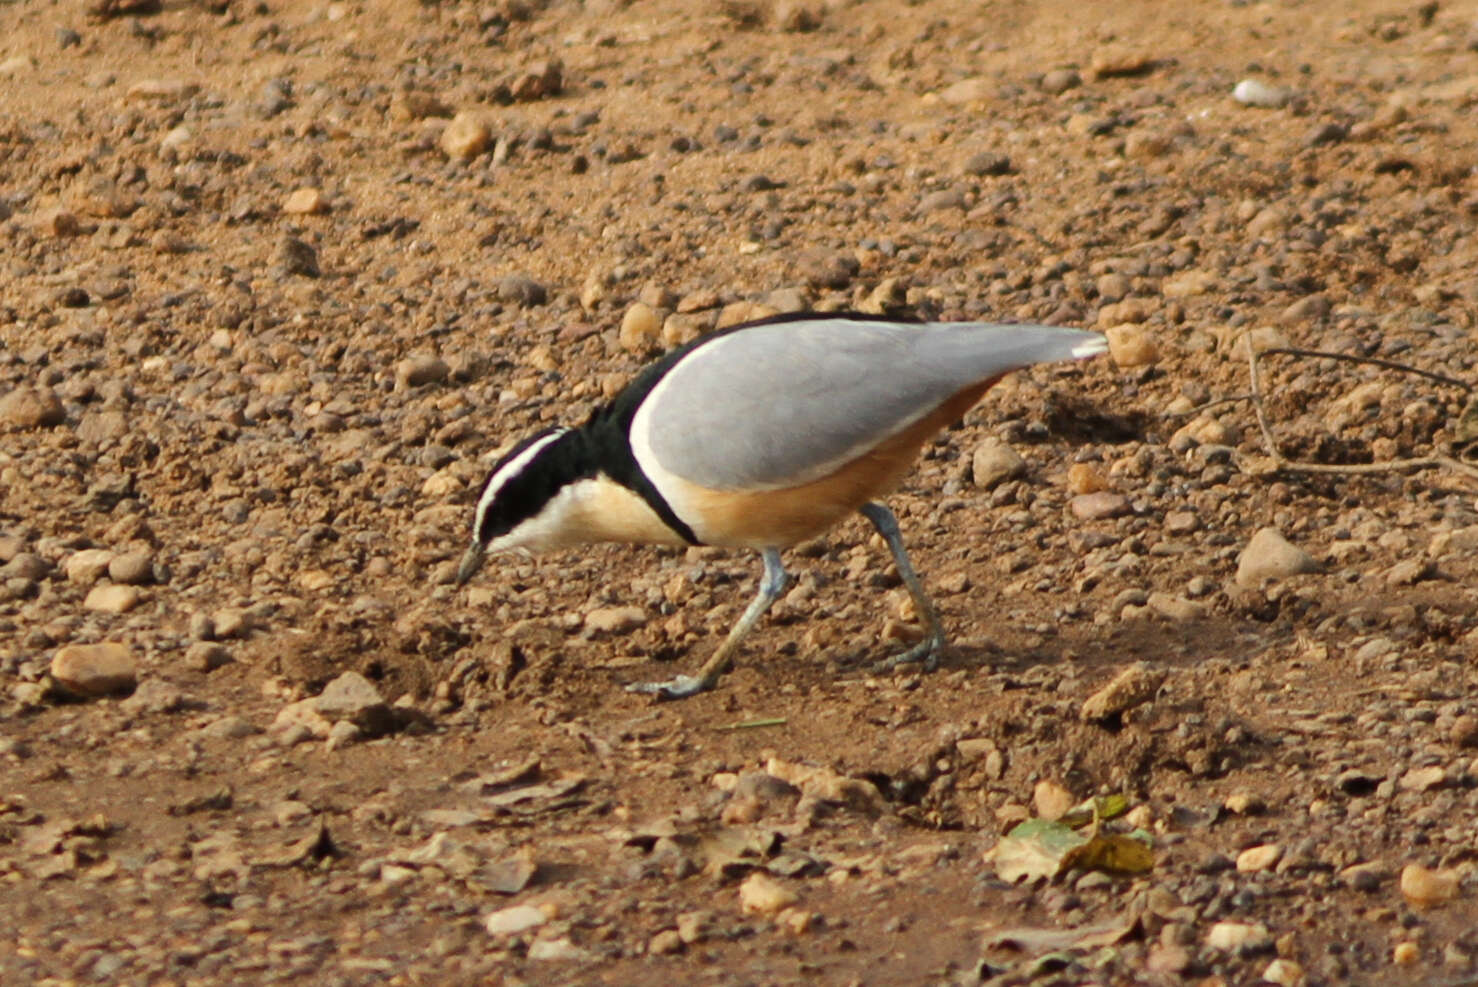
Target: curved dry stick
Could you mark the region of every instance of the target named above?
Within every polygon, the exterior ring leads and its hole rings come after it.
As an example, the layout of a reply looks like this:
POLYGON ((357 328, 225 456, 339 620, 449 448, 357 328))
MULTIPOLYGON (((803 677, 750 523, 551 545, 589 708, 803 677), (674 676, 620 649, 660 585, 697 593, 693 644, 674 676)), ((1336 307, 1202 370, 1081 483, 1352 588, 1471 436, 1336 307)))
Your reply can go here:
MULTIPOLYGON (((1390 460, 1375 463, 1338 465, 1296 462, 1288 459, 1282 454, 1268 424, 1263 402, 1260 373, 1257 360, 1259 354, 1249 335, 1243 337, 1248 354, 1251 397, 1257 421, 1275 471, 1284 470, 1311 473, 1346 475, 1372 474, 1437 467, 1447 468, 1478 480, 1478 468, 1448 455, 1439 454, 1425 457, 1390 460)), ((1377 364, 1393 369, 1406 371, 1472 390, 1471 386, 1461 381, 1387 361, 1311 351, 1301 351, 1288 348, 1272 348, 1265 351, 1341 359, 1377 364)))

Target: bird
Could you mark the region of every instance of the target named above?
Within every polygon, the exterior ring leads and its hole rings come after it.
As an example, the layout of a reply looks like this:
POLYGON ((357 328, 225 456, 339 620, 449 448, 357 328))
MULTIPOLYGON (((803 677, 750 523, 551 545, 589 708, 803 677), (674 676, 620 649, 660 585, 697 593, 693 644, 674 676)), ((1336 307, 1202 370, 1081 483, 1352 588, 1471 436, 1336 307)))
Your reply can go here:
POLYGON ((579 427, 552 426, 518 441, 493 464, 476 502, 471 540, 455 575, 458 588, 471 579, 489 555, 511 552, 525 554, 603 542, 752 549, 759 553, 763 569, 757 593, 723 641, 695 674, 627 685, 628 690, 676 700, 711 690, 731 667, 742 643, 790 582, 780 551, 818 535, 858 511, 883 539, 925 628, 922 641, 877 665, 882 670, 917 661, 932 671, 947 641, 936 609, 910 560, 895 515, 879 500, 905 477, 926 441, 962 416, 1004 375, 1033 364, 1089 358, 1108 349, 1102 333, 1047 325, 912 321, 850 312, 784 314, 735 325, 689 342, 650 363, 579 427))

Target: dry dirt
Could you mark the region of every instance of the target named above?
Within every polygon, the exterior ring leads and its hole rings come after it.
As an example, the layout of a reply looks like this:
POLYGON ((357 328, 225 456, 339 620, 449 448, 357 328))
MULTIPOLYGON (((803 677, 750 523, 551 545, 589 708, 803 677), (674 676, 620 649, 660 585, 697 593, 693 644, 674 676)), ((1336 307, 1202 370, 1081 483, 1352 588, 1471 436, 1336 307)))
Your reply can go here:
POLYGON ((1457 380, 1312 355, 1264 355, 1265 412, 1288 457, 1325 465, 1462 452, 1478 297, 1478 5, 1398 2, 663 2, 0 2, 0 978, 7 983, 1258 983, 1464 983, 1478 978, 1478 517, 1473 476, 1451 466, 1344 476, 1272 471, 1249 397, 1245 341, 1392 361, 1457 380), (491 564, 468 590, 450 586, 488 454, 544 422, 577 422, 656 351, 720 324, 799 307, 1117 327, 1115 358, 1018 374, 933 444, 892 504, 954 639, 937 673, 868 671, 910 633, 895 573, 860 519, 786 556, 799 581, 715 693, 658 704, 620 687, 698 665, 753 594, 760 565, 741 553, 607 547, 491 564), (1038 883, 1005 883, 984 853, 1026 815, 1114 792, 1154 842, 1149 874, 1076 871, 1038 883), (1245 547, 1267 526, 1309 554, 1283 579, 1236 578, 1245 547), (1108 719, 1084 719, 1087 697, 1139 661, 1152 686, 1108 719), (989 436, 1011 444, 1026 472, 993 484, 973 458, 989 436), (101 642, 118 675, 89 699, 74 646, 101 642))

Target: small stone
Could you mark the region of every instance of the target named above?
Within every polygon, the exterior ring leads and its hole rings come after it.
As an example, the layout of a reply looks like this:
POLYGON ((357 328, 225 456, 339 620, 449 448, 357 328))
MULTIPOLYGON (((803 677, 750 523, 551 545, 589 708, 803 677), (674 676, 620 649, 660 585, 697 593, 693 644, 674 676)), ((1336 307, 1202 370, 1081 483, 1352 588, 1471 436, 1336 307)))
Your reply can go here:
POLYGON ((619 344, 626 352, 636 354, 645 354, 653 350, 656 346, 662 330, 663 314, 645 302, 637 301, 628 308, 622 319, 618 335, 619 344))
POLYGON ((1057 95, 1081 85, 1081 78, 1075 70, 1069 69, 1053 69, 1044 74, 1040 82, 1040 88, 1048 94, 1057 95))
POLYGON ((1255 793, 1243 791, 1234 793, 1225 800, 1224 805, 1226 809, 1234 814, 1246 816, 1259 815, 1266 811, 1266 803, 1263 798, 1255 793))
POLYGON ((115 557, 112 551, 105 549, 82 549, 67 557, 61 566, 68 581, 83 586, 90 586, 97 582, 108 570, 115 557))
POLYGON ((176 79, 144 79, 129 87, 125 97, 130 100, 165 104, 179 102, 195 95, 199 90, 199 86, 194 83, 176 79))
POLYGON ((137 665, 132 653, 125 645, 114 641, 89 645, 69 645, 59 649, 53 657, 50 667, 51 678, 68 690, 82 696, 99 696, 128 690, 134 687, 137 679, 137 665))
POLYGON ((154 582, 154 554, 147 550, 137 550, 114 557, 106 566, 109 577, 114 583, 126 585, 142 585, 154 582))
POLYGON ((794 904, 799 900, 798 895, 761 871, 754 871, 739 887, 740 906, 743 913, 771 916, 794 904))
POLYGON ((1414 768, 1404 773, 1398 783, 1400 788, 1407 791, 1425 792, 1442 786, 1446 780, 1446 773, 1444 768, 1438 764, 1425 767, 1414 768))
POLYGON ((1455 718, 1451 726, 1449 735, 1452 743, 1461 748, 1478 748, 1478 716, 1470 714, 1464 714, 1455 718))
POLYGON ((1235 581, 1244 588, 1258 588, 1266 579, 1282 579, 1298 574, 1318 571, 1318 565, 1310 555, 1292 544, 1276 528, 1266 527, 1256 532, 1240 556, 1235 581))
POLYGON ((1089 521, 1117 518, 1131 513, 1132 507, 1127 497, 1119 493, 1108 491, 1102 491, 1094 493, 1084 494, 1072 498, 1069 502, 1069 508, 1078 520, 1089 521))
POLYGON ((1422 908, 1436 907, 1456 898, 1459 890, 1459 875, 1451 871, 1435 871, 1418 864, 1413 863, 1405 866, 1400 873, 1400 889, 1403 896, 1413 907, 1422 908))
POLYGON ((1166 673, 1145 662, 1139 662, 1125 668, 1116 677, 1086 700, 1080 710, 1081 719, 1088 722, 1106 720, 1153 700, 1166 679, 1166 673))
POLYGON ((395 364, 395 377, 397 389, 404 390, 426 385, 444 383, 450 376, 451 370, 448 364, 438 356, 430 354, 411 355, 395 364))
POLYGON ((517 274, 504 277, 498 282, 497 291, 499 300, 517 305, 522 308, 536 307, 545 304, 548 296, 547 290, 543 284, 526 275, 517 274))
POLYGON ((527 955, 530 960, 558 961, 563 962, 589 962, 594 958, 591 952, 574 944, 567 936, 557 939, 539 939, 529 946, 527 955))
POLYGON ((356 743, 364 739, 365 734, 356 724, 348 720, 340 720, 332 724, 326 739, 326 748, 331 751, 356 743))
POLYGON ((1314 293, 1303 297, 1287 306, 1281 314, 1281 321, 1286 325, 1297 325, 1308 322, 1316 322, 1325 319, 1330 313, 1332 306, 1327 296, 1321 293, 1314 293))
POLYGON ((682 952, 686 945, 676 929, 668 929, 660 932, 653 936, 648 945, 647 952, 651 955, 672 955, 682 952))
POLYGON ((712 913, 702 910, 680 914, 676 922, 678 935, 685 944, 691 945, 704 941, 709 935, 714 924, 714 917, 712 913))
POLYGON ((502 909, 489 914, 484 921, 484 926, 489 933, 495 935, 515 935, 538 927, 550 920, 543 910, 536 906, 525 904, 502 909))
POLYGON ((1100 468, 1090 463, 1074 463, 1068 468, 1067 485, 1069 492, 1075 495, 1093 494, 1109 489, 1109 481, 1100 468))
POLYGON ((1146 603, 1149 609, 1169 620, 1180 622, 1203 619, 1208 612, 1204 605, 1178 596, 1157 591, 1149 594, 1146 603))
POLYGON ((560 94, 563 89, 563 62, 557 58, 549 58, 534 63, 520 74, 510 87, 513 98, 520 102, 529 102, 560 94))
POLYGON ((647 612, 642 608, 635 606, 598 608, 589 612, 584 619, 584 628, 588 634, 602 636, 617 636, 625 634, 644 626, 648 620, 647 612))
POLYGON ((1092 54, 1089 71, 1091 76, 1097 79, 1138 75, 1147 72, 1155 66, 1157 59, 1147 52, 1124 44, 1112 43, 1097 48, 1092 54))
POLYGON ((965 175, 976 177, 1000 176, 1010 174, 1013 169, 1011 159, 1004 154, 993 152, 981 152, 973 155, 965 161, 961 169, 965 175))
POLYGON ((1205 942, 1208 948, 1231 952, 1245 949, 1251 951, 1272 946, 1272 938, 1266 926, 1259 923, 1247 923, 1231 921, 1222 921, 1211 926, 1206 935, 1205 942))
POLYGON ((210 641, 215 639, 217 634, 215 621, 210 615, 200 612, 196 612, 191 615, 189 622, 189 634, 191 639, 195 641, 210 641))
POLYGON ((44 387, 32 387, 23 385, 0 397, 0 425, 7 425, 16 428, 50 428, 62 424, 66 419, 65 409, 54 391, 44 387))
POLYGON ((276 254, 276 262, 285 273, 317 279, 321 275, 316 248, 301 240, 290 236, 285 236, 279 242, 276 254))
POLYGON ((1149 332, 1143 326, 1133 323, 1126 323, 1105 329, 1110 354, 1115 364, 1121 368, 1128 368, 1153 365, 1158 362, 1160 356, 1158 346, 1149 332))
POLYGON ((989 101, 993 98, 998 88, 999 84, 986 77, 972 77, 957 82, 938 92, 939 99, 948 104, 960 106, 989 101))
POLYGON ((86 609, 113 614, 123 614, 135 608, 141 600, 141 592, 134 586, 108 584, 94 587, 87 595, 83 604, 86 609))
POLYGON ((1062 786, 1044 778, 1035 785, 1033 793, 1033 806, 1038 817, 1051 821, 1059 819, 1072 809, 1076 801, 1072 793, 1062 786))
POLYGON ((918 215, 928 215, 932 213, 949 210, 966 211, 969 207, 969 201, 964 189, 957 186, 954 186, 929 193, 920 198, 917 208, 918 215))
POLYGON ((1263 982, 1274 984, 1280 987, 1302 987, 1307 981, 1302 967, 1295 961, 1282 958, 1278 958, 1269 963, 1263 972, 1262 977, 1263 982))
POLYGON ((262 733, 261 729, 238 716, 232 715, 227 715, 215 720, 203 727, 200 732, 208 736, 224 740, 239 740, 262 733))
POLYGON ((94 446, 121 439, 132 430, 128 417, 123 411, 103 409, 86 412, 82 417, 76 428, 76 435, 83 442, 94 446))
POLYGON ((847 287, 860 270, 860 266, 855 257, 847 253, 839 253, 817 248, 802 251, 796 259, 795 268, 809 284, 817 288, 842 289, 847 287))
POLYGON ((133 693, 119 704, 121 710, 131 715, 171 713, 187 708, 190 704, 179 688, 170 683, 155 679, 146 679, 139 683, 133 693))
POLYGON ((390 113, 392 120, 403 123, 435 117, 450 117, 454 114, 451 107, 433 94, 416 90, 406 90, 396 94, 391 100, 390 113))
POLYGON ((988 437, 973 452, 971 463, 973 483, 982 489, 989 490, 1008 480, 1023 476, 1026 471, 1026 463, 1010 445, 996 437, 988 437))
POLYGON ((1273 843, 1251 847, 1241 852, 1236 859, 1236 869, 1243 873, 1253 873, 1267 870, 1274 866, 1282 856, 1282 848, 1280 844, 1273 843))
POLYGON ((309 215, 324 212, 326 208, 326 202, 322 193, 319 189, 311 187, 304 187, 293 191, 283 203, 282 208, 283 212, 295 215, 309 215))
POLYGON ((185 663, 188 668, 201 672, 209 672, 230 663, 232 659, 230 651, 222 644, 206 641, 196 641, 187 648, 185 654, 185 663))
POLYGON ((1236 84, 1232 92, 1232 98, 1239 103, 1253 107, 1273 109, 1285 106, 1289 99, 1289 92, 1279 87, 1271 86, 1258 80, 1249 78, 1241 80, 1236 84))
POLYGON ((1182 298, 1202 295, 1216 288, 1220 280, 1210 272, 1198 269, 1188 269, 1164 280, 1161 285, 1161 293, 1166 298, 1182 298))
POLYGON ((331 722, 350 721, 367 736, 375 737, 391 732, 395 725, 394 715, 373 684, 358 672, 345 672, 329 682, 312 702, 314 711, 331 722))
POLYGON ((479 112, 461 111, 448 123, 441 136, 439 146, 450 159, 465 162, 482 153, 489 147, 492 139, 491 128, 479 112))
POLYGON ((1411 966, 1420 962, 1421 958, 1420 948, 1415 942, 1405 941, 1394 946, 1392 953, 1392 963, 1399 966, 1411 966))

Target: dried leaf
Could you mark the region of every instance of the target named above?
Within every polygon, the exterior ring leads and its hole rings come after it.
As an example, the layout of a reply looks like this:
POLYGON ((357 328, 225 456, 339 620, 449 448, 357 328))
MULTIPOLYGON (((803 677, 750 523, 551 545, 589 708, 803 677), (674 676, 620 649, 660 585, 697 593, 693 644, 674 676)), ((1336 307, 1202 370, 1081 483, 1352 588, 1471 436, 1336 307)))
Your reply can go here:
POLYGON ((1139 874, 1147 872, 1153 868, 1154 858, 1152 847, 1142 839, 1130 835, 1110 834, 1099 834, 1066 854, 1061 862, 1064 869, 1096 870, 1122 874, 1139 874))
POLYGON ((1087 838, 1061 822, 1038 819, 1030 819, 1016 826, 996 844, 989 855, 1000 878, 1011 883, 1023 879, 1052 878, 1062 870, 1064 857, 1073 850, 1088 842, 1087 838))

